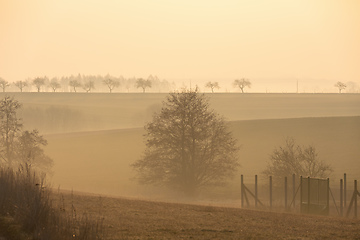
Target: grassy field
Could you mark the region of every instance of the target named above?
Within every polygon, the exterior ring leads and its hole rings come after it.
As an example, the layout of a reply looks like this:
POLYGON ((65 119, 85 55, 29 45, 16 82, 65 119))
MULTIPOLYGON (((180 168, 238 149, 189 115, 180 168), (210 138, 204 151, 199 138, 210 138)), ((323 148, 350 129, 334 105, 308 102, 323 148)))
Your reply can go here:
MULTIPOLYGON (((7 95, 13 96, 23 104, 23 114, 24 124, 29 128, 38 128, 41 132, 46 133, 99 130, 127 128, 142 127, 146 121, 150 120, 154 111, 159 109, 167 94, 143 93, 116 93, 112 94, 106 93, 95 93, 91 94, 81 93, 0 93, 1 98, 7 95)), ((228 93, 220 93, 218 94, 206 94, 210 100, 211 107, 230 121, 242 120, 296 118, 311 117, 348 116, 360 116, 360 94, 250 94, 228 93)))
POLYGON ((106 234, 106 239, 360 239, 360 220, 348 219, 337 217, 329 217, 259 211, 225 207, 216 207, 208 205, 196 205, 173 203, 168 203, 121 198, 100 197, 93 195, 74 194, 64 193, 65 202, 69 207, 73 206, 80 213, 84 211, 93 216, 103 217, 106 234))

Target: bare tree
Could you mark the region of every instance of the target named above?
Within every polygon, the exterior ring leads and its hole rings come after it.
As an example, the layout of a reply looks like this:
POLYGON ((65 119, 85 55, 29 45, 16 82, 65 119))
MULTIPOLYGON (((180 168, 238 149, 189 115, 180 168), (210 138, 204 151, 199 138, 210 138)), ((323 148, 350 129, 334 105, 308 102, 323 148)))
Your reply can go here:
POLYGON ((40 92, 41 88, 41 87, 45 85, 45 80, 47 79, 38 77, 36 78, 32 81, 32 84, 37 88, 37 92, 40 92))
POLYGON ((77 92, 76 89, 77 88, 82 86, 79 80, 75 79, 74 80, 70 80, 69 85, 71 87, 72 87, 75 93, 77 92))
POLYGON ((140 182, 148 184, 161 184, 181 191, 190 196, 194 195, 202 188, 208 186, 214 186, 224 184, 229 177, 232 177, 239 165, 237 155, 239 149, 236 145, 236 141, 227 129, 224 119, 209 108, 208 100, 204 94, 200 94, 196 91, 184 91, 180 93, 170 93, 163 105, 160 113, 154 115, 153 120, 145 126, 147 133, 146 149, 143 157, 135 162, 132 166, 137 169, 140 182))
POLYGON ((107 86, 109 89, 110 93, 112 93, 112 90, 115 88, 120 86, 120 82, 116 80, 113 80, 109 78, 104 80, 103 79, 103 84, 107 85, 107 86))
POLYGON ((52 88, 53 92, 56 92, 57 89, 61 88, 61 84, 59 82, 57 78, 52 78, 49 84, 50 87, 52 88))
POLYGON ((16 149, 16 159, 20 164, 25 163, 29 166, 33 167, 35 169, 46 172, 49 172, 53 164, 53 160, 44 153, 42 147, 47 145, 47 141, 44 137, 40 135, 38 130, 34 130, 32 131, 23 131, 17 140, 16 149))
POLYGON ((1 87, 4 93, 6 89, 6 88, 11 85, 9 83, 9 82, 0 77, 0 89, 1 87))
POLYGON ((244 92, 244 88, 247 87, 251 88, 251 83, 248 79, 242 78, 240 80, 238 79, 234 80, 233 85, 235 87, 239 87, 242 92, 243 94, 244 92))
POLYGON ((298 176, 325 178, 333 171, 331 166, 318 159, 318 153, 316 152, 316 148, 312 145, 302 147, 296 144, 294 138, 287 138, 284 146, 277 147, 270 156, 270 162, 267 168, 263 172, 263 174, 274 177, 274 179, 281 179, 286 176, 294 174, 298 176))
POLYGON ((11 166, 14 159, 14 142, 18 134, 21 130, 22 126, 21 120, 17 116, 17 109, 21 108, 21 104, 16 100, 7 96, 0 101, 0 156, 2 161, 11 166))
POLYGON ((93 89, 95 88, 94 81, 90 80, 84 83, 86 84, 83 85, 83 89, 88 93, 89 92, 93 89))
POLYGON ((136 82, 136 86, 137 88, 141 88, 143 89, 143 93, 145 93, 146 88, 150 88, 152 87, 152 83, 151 80, 147 79, 149 80, 146 80, 142 78, 138 78, 136 82))
POLYGON ((346 84, 339 81, 340 82, 337 82, 334 86, 338 88, 339 89, 339 93, 343 92, 341 91, 343 90, 347 87, 346 84))
POLYGON ((14 84, 15 86, 19 88, 21 92, 23 92, 23 88, 28 86, 28 83, 25 81, 23 81, 19 80, 21 81, 16 81, 14 84))
POLYGON ((211 88, 212 93, 214 93, 214 89, 216 88, 217 89, 221 88, 220 87, 218 83, 219 82, 210 82, 210 81, 206 83, 205 87, 210 88, 211 88))

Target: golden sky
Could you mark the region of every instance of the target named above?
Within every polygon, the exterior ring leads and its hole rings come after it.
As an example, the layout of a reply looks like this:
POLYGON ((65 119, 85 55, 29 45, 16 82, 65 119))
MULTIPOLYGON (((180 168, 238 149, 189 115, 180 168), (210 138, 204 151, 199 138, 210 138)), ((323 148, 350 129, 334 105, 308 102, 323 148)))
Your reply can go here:
POLYGON ((164 79, 179 81, 186 80, 217 80, 221 83, 230 82, 237 78, 246 77, 263 83, 275 79, 284 79, 328 82, 332 87, 335 81, 351 81, 360 82, 360 0, 354 0, 125 0, 0 0, 0 77, 11 82, 27 78, 46 75, 50 77, 77 74, 104 74, 144 77, 152 74, 164 79))

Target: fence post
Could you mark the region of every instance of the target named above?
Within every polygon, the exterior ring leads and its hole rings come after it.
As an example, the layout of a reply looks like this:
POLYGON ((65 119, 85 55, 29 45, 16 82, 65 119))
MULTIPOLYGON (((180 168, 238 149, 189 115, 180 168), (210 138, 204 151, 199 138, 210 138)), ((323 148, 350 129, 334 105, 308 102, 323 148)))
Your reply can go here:
POLYGON ((330 211, 330 206, 329 208, 330 204, 329 206, 330 192, 330 182, 328 177, 327 179, 327 208, 326 212, 327 210, 327 215, 329 215, 330 211))
POLYGON ((347 192, 346 193, 347 188, 346 173, 344 173, 344 206, 345 210, 347 206, 346 200, 347 202, 347 196, 346 198, 347 192))
POLYGON ((287 210, 287 177, 285 177, 285 210, 287 210))
POLYGON ((357 180, 354 180, 354 217, 357 218, 357 199, 358 195, 357 186, 357 180))
POLYGON ((308 177, 308 197, 307 202, 308 200, 307 207, 307 213, 310 213, 310 192, 311 194, 310 189, 310 177, 308 177))
POLYGON ((243 184, 244 186, 243 179, 243 175, 241 175, 241 208, 245 207, 244 206, 244 187, 243 184))
POLYGON ((295 174, 293 174, 292 178, 293 176, 293 206, 295 209, 295 194, 296 194, 295 190, 296 186, 294 185, 296 185, 295 180, 295 174))
POLYGON ((257 182, 258 178, 257 180, 257 175, 255 175, 255 208, 257 208, 258 198, 258 180, 257 182))
POLYGON ((340 179, 340 216, 343 216, 343 179, 340 179))
POLYGON ((269 184, 270 190, 269 188, 270 192, 270 209, 272 209, 272 176, 270 176, 269 179, 269 184))
POLYGON ((300 213, 304 212, 303 211, 302 207, 303 203, 302 205, 303 197, 302 192, 303 194, 302 187, 303 187, 302 182, 303 179, 301 175, 300 178, 300 213))

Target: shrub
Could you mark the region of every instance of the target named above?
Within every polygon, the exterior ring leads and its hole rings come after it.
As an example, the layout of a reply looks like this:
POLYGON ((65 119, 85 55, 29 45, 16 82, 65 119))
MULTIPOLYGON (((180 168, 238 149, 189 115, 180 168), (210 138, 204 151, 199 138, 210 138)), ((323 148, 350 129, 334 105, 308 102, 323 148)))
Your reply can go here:
POLYGON ((53 205, 52 198, 52 192, 47 187, 45 183, 45 177, 40 177, 32 170, 30 165, 20 165, 17 170, 2 167, 0 170, 0 232, 5 238, 22 240, 29 239, 47 240, 78 239, 102 239, 104 235, 104 230, 102 220, 94 219, 87 215, 78 216, 73 214, 74 208, 70 211, 53 205))

